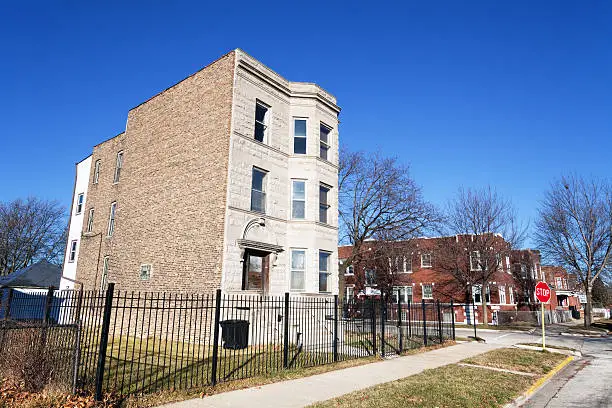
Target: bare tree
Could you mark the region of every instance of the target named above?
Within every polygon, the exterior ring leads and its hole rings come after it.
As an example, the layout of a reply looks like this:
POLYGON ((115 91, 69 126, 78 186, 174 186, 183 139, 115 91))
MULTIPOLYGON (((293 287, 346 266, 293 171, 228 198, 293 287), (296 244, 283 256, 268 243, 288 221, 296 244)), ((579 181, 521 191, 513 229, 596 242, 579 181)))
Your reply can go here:
POLYGON ((526 229, 521 227, 517 221, 516 212, 511 202, 498 195, 491 187, 480 189, 460 189, 455 197, 448 202, 446 217, 447 233, 453 237, 440 241, 435 254, 438 269, 452 275, 456 283, 463 288, 466 302, 474 295, 473 290, 480 290, 484 323, 488 324, 487 298, 489 282, 496 272, 504 270, 504 261, 510 256, 513 249, 518 247, 524 237, 526 229))
POLYGON ((587 180, 577 176, 563 177, 552 184, 543 201, 539 213, 536 238, 540 248, 546 259, 563 266, 569 271, 575 272, 586 293, 587 301, 585 313, 585 326, 590 327, 592 320, 592 291, 595 280, 600 276, 609 275, 612 268, 612 187, 609 181, 587 180))
POLYGON ((66 243, 66 232, 65 211, 57 202, 40 200, 31 197, 25 200, 19 199, 5 203, 0 203, 0 276, 4 276, 40 260, 44 259, 57 264, 61 263, 66 243))
MULTIPOLYGON (((364 251, 364 242, 374 240, 390 243, 402 240, 408 240, 423 233, 426 229, 431 228, 439 222, 439 216, 433 206, 425 201, 419 188, 410 176, 408 167, 399 163, 396 157, 385 157, 378 153, 350 152, 342 148, 340 157, 339 180, 339 203, 340 243, 352 246, 352 252, 345 264, 358 266, 361 261, 372 256, 364 251)), ((384 260, 390 255, 381 253, 393 248, 382 245, 380 253, 374 257, 384 260)))

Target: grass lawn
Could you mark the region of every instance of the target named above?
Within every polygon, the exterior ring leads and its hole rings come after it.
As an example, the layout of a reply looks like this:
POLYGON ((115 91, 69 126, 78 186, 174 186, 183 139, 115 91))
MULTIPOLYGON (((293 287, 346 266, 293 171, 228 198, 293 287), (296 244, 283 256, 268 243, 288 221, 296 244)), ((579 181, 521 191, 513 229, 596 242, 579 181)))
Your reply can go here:
MULTIPOLYGON (((312 405, 311 408, 379 408, 430 407, 447 408, 483 408, 504 406, 529 388, 537 378, 517 374, 495 371, 482 368, 454 364, 434 369, 426 370, 422 373, 389 383, 382 384, 312 405)), ((566 357, 562 354, 507 348, 493 351, 462 361, 466 363, 525 372, 541 375, 549 371, 566 357)))
MULTIPOLYGON (((576 351, 574 350, 576 349, 568 347, 564 346, 552 345, 547 343, 546 346, 547 350, 549 348, 555 349, 562 350, 576 351)), ((522 345, 536 347, 542 348, 542 343, 518 343, 518 345, 522 345)))
POLYGON ((567 357, 563 354, 514 348, 506 348, 494 350, 462 361, 465 363, 484 366, 536 374, 542 375, 547 373, 563 360, 567 357))

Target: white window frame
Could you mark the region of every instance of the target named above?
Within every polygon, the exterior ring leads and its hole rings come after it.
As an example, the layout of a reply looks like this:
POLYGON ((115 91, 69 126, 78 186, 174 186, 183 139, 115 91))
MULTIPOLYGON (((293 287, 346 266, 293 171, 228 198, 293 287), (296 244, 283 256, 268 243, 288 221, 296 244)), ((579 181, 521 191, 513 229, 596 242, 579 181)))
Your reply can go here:
POLYGON ((120 180, 121 172, 123 165, 123 158, 124 154, 123 150, 122 150, 117 153, 116 162, 116 166, 114 175, 113 184, 117 184, 120 180))
POLYGON ((295 292, 304 292, 306 285, 306 279, 307 257, 307 250, 304 248, 291 248, 290 253, 289 267, 290 271, 290 277, 289 281, 290 291, 295 292), (296 252, 303 253, 304 259, 304 264, 303 269, 293 268, 293 257, 296 252), (301 288, 294 288, 293 285, 294 280, 293 278, 294 272, 298 273, 302 272, 302 280, 303 284, 301 288))
POLYGON ((267 200, 266 187, 268 176, 268 171, 255 166, 253 166, 251 176, 251 195, 250 210, 256 212, 263 214, 266 214, 267 200), (253 191, 257 191, 257 192, 261 193, 263 210, 261 211, 253 208, 253 191), (263 174, 261 191, 254 189, 254 176, 255 172, 259 172, 259 173, 263 174))
POLYGON ((324 160, 329 161, 330 161, 330 157, 329 156, 331 144, 330 141, 331 135, 333 128, 322 122, 320 122, 319 132, 320 134, 319 140, 320 142, 319 153, 319 157, 324 160), (327 134, 327 142, 323 141, 321 137, 322 136, 321 131, 322 127, 323 128, 327 129, 328 133, 327 134), (322 157, 321 152, 321 151, 324 148, 326 152, 326 157, 322 157))
POLYGON ((100 290, 103 291, 106 289, 107 284, 108 280, 109 262, 109 257, 108 255, 103 257, 103 265, 101 278, 100 285, 100 290))
POLYGON ((292 179, 291 188, 291 219, 296 220, 304 220, 307 218, 306 213, 306 209, 307 185, 306 180, 302 179, 292 179), (304 203, 304 213, 303 217, 294 217, 294 205, 295 201, 304 203), (304 199, 297 199, 294 197, 295 191, 295 183, 303 183, 304 187, 304 199))
POLYGON ((350 265, 345 268, 344 276, 354 276, 354 266, 352 265, 350 265))
POLYGON ((331 291, 330 279, 331 273, 330 269, 331 269, 330 265, 331 261, 332 253, 331 251, 323 250, 318 250, 318 266, 319 272, 318 276, 319 280, 318 281, 318 293, 330 293, 331 291), (325 271, 322 268, 321 262, 321 257, 322 253, 326 255, 327 263, 325 271), (320 283, 321 279, 321 275, 325 275, 326 282, 326 286, 325 290, 321 290, 321 286, 320 283))
POLYGON ((93 184, 98 184, 99 180, 100 170, 101 164, 101 160, 99 159, 95 161, 94 165, 93 184))
POLYGON ((258 142, 268 144, 269 121, 271 106, 265 103, 260 100, 256 99, 254 121, 253 139, 258 142), (256 116, 257 118, 257 107, 258 105, 266 109, 263 122, 257 121, 256 116), (264 128, 263 136, 262 141, 257 140, 256 136, 257 128, 256 123, 260 123, 264 128))
POLYGON ((481 259, 479 251, 471 251, 470 254, 470 270, 473 271, 481 271, 481 259), (474 262, 476 262, 476 265, 474 265, 474 262))
POLYGON ((78 240, 72 240, 70 244, 70 246, 68 262, 72 263, 73 262, 76 260, 77 248, 78 244, 78 240))
POLYGON ((84 193, 79 193, 77 196, 76 204, 75 215, 77 215, 81 214, 83 209, 84 203, 84 193))
POLYGON ((93 230, 94 212, 94 208, 90 208, 88 215, 87 225, 86 230, 86 232, 92 232, 93 230))
POLYGON ((507 304, 507 300, 506 295, 505 286, 498 286, 499 299, 499 303, 502 304, 507 304))
POLYGON ((561 277, 555 277, 555 283, 557 287, 557 289, 563 289, 563 287, 562 282, 563 282, 561 277))
POLYGON ((295 155, 307 155, 308 153, 308 118, 300 117, 293 117, 293 140, 292 138, 293 143, 292 154, 295 155), (306 135, 302 136, 297 136, 296 133, 296 126, 295 128, 296 121, 304 121, 305 123, 305 131, 306 135), (295 144, 295 139, 297 139, 298 138, 303 138, 305 143, 305 149, 304 153, 296 153, 295 144))
POLYGON ((345 302, 352 302, 355 296, 354 297, 354 293, 355 285, 347 285, 345 288, 345 302))
POLYGON ((432 255, 429 251, 428 253, 422 253, 421 256, 421 267, 424 268, 431 268, 432 266, 432 255), (425 264, 424 259, 425 256, 429 257, 429 261, 427 265, 425 264))
POLYGON ((404 254, 402 262, 402 266, 401 273, 411 273, 413 272, 412 267, 412 257, 410 256, 406 257, 404 254))
POLYGON ((430 284, 426 284, 422 283, 421 286, 422 295, 422 299, 433 299, 433 287, 434 287, 433 283, 430 284), (431 292, 429 296, 426 296, 425 293, 425 287, 431 287, 431 292))
POLYGON ((318 222, 328 225, 330 225, 330 211, 331 205, 329 201, 331 191, 332 187, 328 185, 323 183, 319 183, 319 200, 318 198, 319 203, 318 208, 319 208, 318 213, 318 222), (327 191, 326 197, 326 201, 324 204, 321 200, 321 189, 326 189, 327 191), (325 221, 322 221, 321 212, 322 207, 325 207, 325 221))
MULTIPOLYGON (((402 289, 403 291, 403 296, 401 296, 400 301, 401 304, 407 304, 409 300, 412 304, 413 298, 413 287, 404 285, 405 286, 393 286, 392 291, 394 303, 397 303, 397 298, 399 298, 402 293, 402 289)), ((433 287, 432 290, 433 292, 433 287)))
POLYGON ((139 277, 140 281, 150 281, 152 276, 152 265, 150 264, 141 264, 140 266, 139 277), (143 270, 144 270, 148 268, 146 277, 143 277, 143 270))
MULTIPOLYGON (((482 298, 483 294, 482 293, 482 289, 483 285, 481 284, 474 284, 476 285, 472 285, 472 298, 475 304, 482 304, 482 298), (478 303, 475 298, 476 288, 478 288, 481 299, 478 303)), ((491 292, 490 287, 491 286, 487 285, 485 291, 485 295, 486 303, 490 305, 491 303, 491 292), (488 300, 487 298, 488 295, 488 300)))
POLYGON ((115 228, 116 210, 117 206, 117 202, 115 201, 111 203, 110 209, 108 226, 107 233, 107 237, 112 237, 114 233, 115 228))
POLYGON ((509 298, 510 304, 514 305, 515 303, 513 287, 511 286, 508 287, 509 293, 509 298))

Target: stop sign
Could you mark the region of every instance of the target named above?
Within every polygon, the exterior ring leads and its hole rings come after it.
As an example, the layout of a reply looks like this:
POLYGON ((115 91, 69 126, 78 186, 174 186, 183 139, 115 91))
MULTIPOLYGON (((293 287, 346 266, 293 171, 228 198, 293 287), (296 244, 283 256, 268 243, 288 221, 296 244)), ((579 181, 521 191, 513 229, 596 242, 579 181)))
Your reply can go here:
POLYGON ((537 299, 542 303, 546 303, 550 300, 551 296, 551 292, 550 288, 547 283, 543 282, 538 282, 535 287, 535 294, 537 299))

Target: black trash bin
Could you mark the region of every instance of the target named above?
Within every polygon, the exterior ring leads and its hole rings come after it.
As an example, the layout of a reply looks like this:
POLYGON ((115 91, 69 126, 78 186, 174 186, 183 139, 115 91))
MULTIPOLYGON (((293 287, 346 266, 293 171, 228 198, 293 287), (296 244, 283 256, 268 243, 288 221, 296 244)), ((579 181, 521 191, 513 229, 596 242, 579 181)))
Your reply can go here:
POLYGON ((572 318, 576 319, 580 319, 581 315, 580 311, 575 309, 573 309, 571 313, 572 313, 572 318))
POLYGON ((245 349, 248 345, 248 340, 249 322, 245 320, 232 319, 221 321, 220 323, 222 330, 223 347, 226 349, 245 349))

